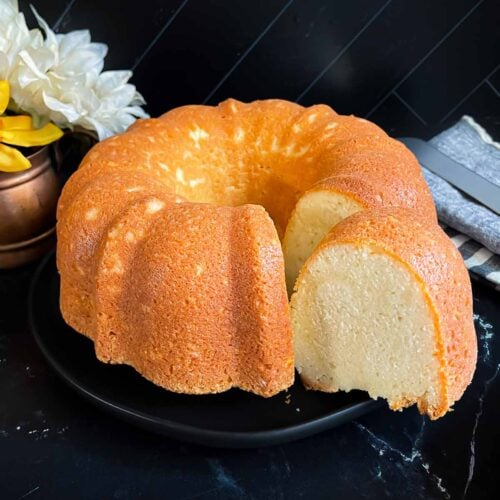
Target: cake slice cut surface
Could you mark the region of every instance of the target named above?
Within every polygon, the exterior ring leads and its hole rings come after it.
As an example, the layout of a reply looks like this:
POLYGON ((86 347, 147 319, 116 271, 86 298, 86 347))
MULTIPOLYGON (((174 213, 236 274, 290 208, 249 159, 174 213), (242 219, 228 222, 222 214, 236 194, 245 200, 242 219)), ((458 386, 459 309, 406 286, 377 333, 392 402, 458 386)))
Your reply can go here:
POLYGON ((297 368, 303 381, 309 388, 330 392, 358 389, 367 391, 372 398, 386 398, 392 409, 400 409, 416 403, 420 411, 434 418, 441 417, 462 394, 472 377, 477 355, 477 346, 473 327, 470 288, 467 273, 458 253, 439 227, 420 218, 409 210, 383 210, 359 212, 338 224, 325 239, 307 262, 297 282, 296 291, 292 298, 292 320, 297 368))

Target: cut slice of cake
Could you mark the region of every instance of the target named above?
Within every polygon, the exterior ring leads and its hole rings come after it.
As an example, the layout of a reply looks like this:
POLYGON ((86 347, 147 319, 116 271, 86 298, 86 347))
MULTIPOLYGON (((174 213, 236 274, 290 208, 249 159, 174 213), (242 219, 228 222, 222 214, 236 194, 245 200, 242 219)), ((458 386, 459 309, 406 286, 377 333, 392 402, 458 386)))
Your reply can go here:
POLYGON ((420 411, 435 419, 445 414, 471 381, 477 357, 477 346, 472 317, 472 301, 469 277, 460 254, 438 225, 406 209, 379 209, 359 212, 349 217, 333 228, 306 263, 299 277, 291 303, 297 368, 305 385, 310 388, 330 392, 357 389, 368 391, 372 398, 384 397, 394 411, 417 403, 420 411))

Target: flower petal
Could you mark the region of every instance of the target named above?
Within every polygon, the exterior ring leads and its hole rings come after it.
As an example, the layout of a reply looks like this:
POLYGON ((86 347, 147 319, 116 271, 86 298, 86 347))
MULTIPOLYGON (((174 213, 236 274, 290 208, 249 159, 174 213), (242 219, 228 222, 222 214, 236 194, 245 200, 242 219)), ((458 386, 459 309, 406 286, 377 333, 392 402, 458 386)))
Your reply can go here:
POLYGON ((146 112, 139 106, 129 106, 122 109, 123 112, 126 112, 137 118, 144 118, 142 119, 150 118, 150 115, 146 112))
POLYGON ((144 98, 141 93, 139 93, 136 89, 136 92, 133 99, 130 104, 133 105, 141 105, 141 106, 146 104, 146 102, 144 98))
POLYGON ((79 118, 80 114, 75 108, 74 104, 67 104, 57 99, 50 96, 43 92, 42 97, 45 104, 49 109, 57 112, 63 115, 69 123, 72 123, 79 118))
POLYGON ((17 14, 18 9, 17 5, 17 1, 13 0, 6 0, 8 1, 1 2, 0 5, 0 13, 1 15, 7 17, 11 17, 17 14))
POLYGON ((46 145, 55 141, 62 137, 63 131, 50 122, 40 129, 28 130, 15 130, 13 131, 0 129, 0 141, 8 144, 25 147, 38 146, 46 145))
POLYGON ((60 34, 56 35, 59 44, 60 50, 60 55, 61 59, 71 56, 71 52, 85 45, 89 44, 91 39, 89 30, 76 30, 65 34, 60 34))
POLYGON ((0 80, 0 114, 3 114, 8 104, 10 96, 10 92, 9 85, 8 81, 4 80, 0 80))
POLYGON ((99 96, 102 100, 103 105, 110 109, 120 109, 126 106, 134 99, 135 93, 135 86, 130 84, 126 84, 122 86, 110 91, 108 94, 99 96))
POLYGON ((108 71, 105 71, 100 74, 97 82, 96 83, 96 90, 100 93, 105 94, 127 83, 132 76, 132 71, 126 70, 112 70, 108 71))
POLYGON ((0 129, 17 130, 32 130, 33 121, 31 116, 22 115, 20 116, 10 116, 0 117, 0 129))
POLYGON ((105 125, 96 119, 90 117, 86 117, 82 122, 82 126, 88 129, 95 130, 98 135, 99 141, 103 140, 114 135, 113 131, 105 126, 105 125))
MULTIPOLYGON (((19 53, 19 56, 30 70, 31 70, 36 77, 41 80, 49 80, 49 78, 44 72, 40 70, 37 64, 26 50, 24 50, 19 53)), ((38 56, 41 52, 40 50, 38 56)))
POLYGON ((30 5, 32 11, 39 25, 45 33, 46 39, 46 45, 53 50, 57 52, 58 48, 58 43, 54 32, 50 28, 46 21, 40 16, 33 5, 30 5))
POLYGON ((31 167, 30 161, 20 153, 17 149, 1 144, 0 145, 0 171, 7 172, 16 172, 20 171, 25 170, 31 167))

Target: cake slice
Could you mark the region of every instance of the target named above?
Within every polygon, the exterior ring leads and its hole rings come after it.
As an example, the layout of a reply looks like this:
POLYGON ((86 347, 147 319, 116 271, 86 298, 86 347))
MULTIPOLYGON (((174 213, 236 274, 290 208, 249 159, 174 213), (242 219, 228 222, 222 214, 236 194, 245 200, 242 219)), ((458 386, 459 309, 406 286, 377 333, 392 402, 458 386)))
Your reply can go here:
POLYGON ((453 403, 460 398, 472 377, 477 359, 477 344, 473 325, 471 288, 468 274, 460 254, 438 225, 408 209, 379 209, 358 212, 335 226, 307 261, 297 281, 291 304, 297 369, 306 387, 327 392, 365 390, 373 398, 384 397, 392 409, 398 410, 416 403, 420 411, 435 419, 445 414, 453 403))

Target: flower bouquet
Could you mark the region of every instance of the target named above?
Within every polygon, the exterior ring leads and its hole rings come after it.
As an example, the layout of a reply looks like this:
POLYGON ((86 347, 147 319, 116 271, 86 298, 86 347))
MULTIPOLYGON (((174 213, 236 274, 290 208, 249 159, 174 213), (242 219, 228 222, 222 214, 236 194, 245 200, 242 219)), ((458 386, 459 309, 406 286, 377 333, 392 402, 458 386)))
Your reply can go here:
POLYGON ((39 27, 28 29, 24 16, 19 10, 17 0, 0 0, 0 267, 8 267, 3 261, 5 246, 22 245, 28 240, 53 227, 58 191, 52 186, 58 184, 55 172, 57 155, 52 154, 61 138, 72 130, 93 134, 98 141, 124 131, 138 118, 149 117, 141 107, 145 101, 130 82, 132 71, 103 71, 107 48, 105 44, 92 42, 89 30, 80 30, 56 35, 32 6, 39 27), (49 202, 43 190, 52 192, 49 202), (39 182, 45 176, 46 182, 39 182))

